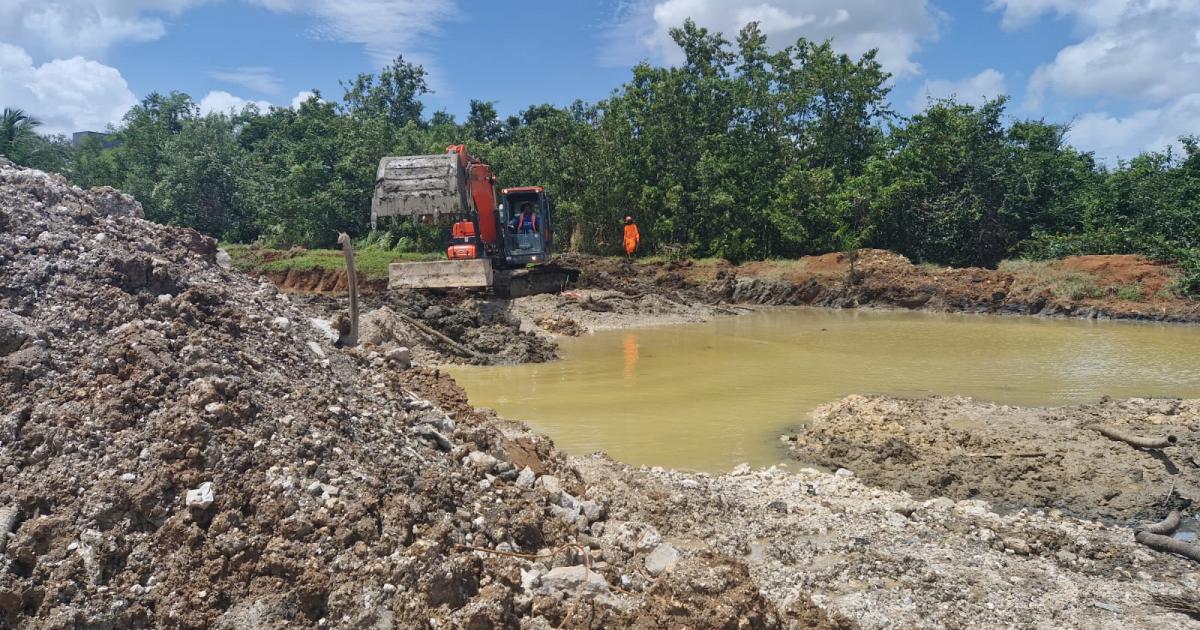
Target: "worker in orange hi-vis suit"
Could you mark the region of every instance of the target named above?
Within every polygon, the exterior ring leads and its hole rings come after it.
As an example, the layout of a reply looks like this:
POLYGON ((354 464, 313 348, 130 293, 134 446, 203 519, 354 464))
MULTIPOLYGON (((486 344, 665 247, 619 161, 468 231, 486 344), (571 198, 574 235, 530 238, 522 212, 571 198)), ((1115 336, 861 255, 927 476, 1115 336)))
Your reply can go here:
POLYGON ((640 237, 638 229, 631 216, 625 216, 624 236, 623 240, 624 248, 627 257, 632 257, 639 245, 640 241, 640 237))

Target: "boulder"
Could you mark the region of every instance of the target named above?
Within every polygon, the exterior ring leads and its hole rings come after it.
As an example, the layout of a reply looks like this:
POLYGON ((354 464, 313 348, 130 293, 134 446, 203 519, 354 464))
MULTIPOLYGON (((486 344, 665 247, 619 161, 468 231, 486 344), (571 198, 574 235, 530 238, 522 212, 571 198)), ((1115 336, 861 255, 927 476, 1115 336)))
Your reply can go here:
POLYGON ((540 577, 540 583, 545 590, 558 590, 572 592, 582 587, 585 592, 607 592, 609 586, 603 575, 582 565, 554 568, 540 577))
POLYGON ((679 551, 667 542, 658 546, 645 560, 645 566, 647 571, 653 576, 657 576, 671 569, 678 561, 680 557, 679 551))

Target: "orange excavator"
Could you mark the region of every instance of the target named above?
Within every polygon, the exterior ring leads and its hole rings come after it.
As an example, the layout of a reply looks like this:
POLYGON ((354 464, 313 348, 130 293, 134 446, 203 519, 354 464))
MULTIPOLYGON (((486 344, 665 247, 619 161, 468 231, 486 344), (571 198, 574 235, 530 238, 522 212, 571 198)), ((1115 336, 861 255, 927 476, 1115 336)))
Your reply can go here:
POLYGON ((553 249, 553 203, 542 187, 530 186, 498 189, 491 167, 469 154, 465 145, 451 145, 444 154, 382 158, 378 168, 372 206, 372 229, 385 220, 409 220, 438 224, 452 222, 446 261, 394 263, 389 267, 389 288, 421 289, 485 288, 507 297, 559 291, 578 276, 578 271, 560 267, 550 262, 553 249))

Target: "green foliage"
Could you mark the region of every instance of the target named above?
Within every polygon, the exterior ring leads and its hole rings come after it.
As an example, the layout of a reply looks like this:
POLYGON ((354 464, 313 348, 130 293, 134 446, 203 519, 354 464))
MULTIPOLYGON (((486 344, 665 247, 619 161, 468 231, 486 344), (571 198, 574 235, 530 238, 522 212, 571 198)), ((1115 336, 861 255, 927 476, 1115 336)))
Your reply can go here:
POLYGON ((1170 289, 1179 295, 1190 296, 1200 295, 1200 249, 1193 248, 1179 251, 1176 256, 1180 269, 1180 274, 1170 289))
POLYGON ((63 136, 59 135, 47 137, 36 133, 37 127, 41 126, 41 122, 20 109, 5 108, 0 114, 0 153, 17 164, 49 171, 65 171, 70 161, 71 153, 69 141, 63 136))
MULTIPOLYGON (((240 269, 258 272, 317 271, 337 271, 345 269, 345 258, 341 249, 313 249, 295 248, 284 251, 240 244, 224 244, 223 246, 230 255, 234 265, 240 269)), ((388 268, 391 263, 431 260, 438 258, 436 254, 400 252, 372 243, 359 242, 355 247, 355 268, 369 280, 385 280, 388 276, 388 268)))
POLYGON ((0 155, 4 155, 19 163, 30 150, 36 136, 35 128, 41 125, 40 121, 19 109, 5 108, 0 115, 0 155))
POLYGON ((383 118, 396 127, 420 122, 423 106, 419 99, 430 91, 426 81, 427 73, 423 68, 406 61, 400 56, 380 72, 378 77, 369 73, 360 74, 352 81, 340 83, 345 92, 343 98, 344 110, 353 116, 364 118, 383 118))
MULTIPOLYGON (((492 167, 503 186, 542 185, 554 199, 557 248, 619 255, 624 215, 634 215, 642 236, 642 251, 666 259, 717 257, 734 260, 783 258, 876 246, 901 252, 920 264, 993 266, 1015 255, 1039 260, 1076 254, 1137 253, 1181 264, 1178 293, 1200 293, 1200 139, 1183 138, 1184 153, 1147 153, 1110 169, 1065 143, 1067 126, 1011 118, 1005 97, 975 106, 949 100, 933 102, 911 118, 899 118, 888 103, 890 78, 871 51, 857 58, 837 53, 831 43, 799 39, 784 46, 770 45, 757 23, 747 24, 732 41, 688 21, 670 32, 683 57, 677 66, 640 65, 603 101, 559 107, 543 103, 502 118, 493 101, 472 100, 464 123, 442 110, 425 119, 421 97, 429 92, 424 69, 399 58, 376 74, 362 74, 347 83, 337 105, 315 96, 298 107, 201 116, 189 95, 152 93, 127 113, 107 150, 94 138, 72 151, 63 138, 43 138, 32 131, 37 123, 21 112, 7 109, 0 121, 0 150, 21 163, 62 170, 80 185, 114 185, 140 198, 151 219, 192 227, 229 241, 257 241, 273 247, 331 247, 341 230, 359 239, 361 249, 395 255, 444 251, 447 228, 401 222, 373 234, 368 227, 375 172, 381 156, 442 153, 448 145, 464 143, 492 167)), ((1055 275, 1045 269, 1025 276, 1029 290, 1051 287, 1065 295, 1088 297, 1100 290, 1090 278, 1055 275)))

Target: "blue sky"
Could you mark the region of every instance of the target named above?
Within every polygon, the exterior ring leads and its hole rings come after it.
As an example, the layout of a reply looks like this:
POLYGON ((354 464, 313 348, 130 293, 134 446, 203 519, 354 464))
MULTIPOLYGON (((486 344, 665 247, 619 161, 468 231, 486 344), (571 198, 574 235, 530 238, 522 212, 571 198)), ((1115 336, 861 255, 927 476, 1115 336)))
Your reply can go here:
POLYGON ((568 104, 576 98, 598 101, 628 78, 630 66, 640 60, 669 64, 679 60, 666 31, 689 17, 732 38, 744 21, 759 20, 774 45, 790 44, 796 37, 833 38, 835 46, 854 55, 876 47, 886 68, 894 74, 892 101, 899 113, 913 113, 929 98, 953 95, 973 103, 1002 92, 1012 96, 1011 115, 1072 123, 1071 142, 1109 161, 1171 144, 1178 135, 1200 131, 1200 0, 693 0, 518 1, 442 0, 5 0, 0 3, 0 105, 23 107, 43 119, 51 132, 93 129, 118 120, 128 106, 151 91, 185 90, 208 110, 224 110, 251 102, 289 107, 297 96, 315 88, 327 98, 340 98, 339 81, 376 69, 397 53, 428 67, 435 93, 426 98, 427 110, 446 109, 462 118, 471 98, 496 101, 501 114, 514 113, 533 103, 568 104))

